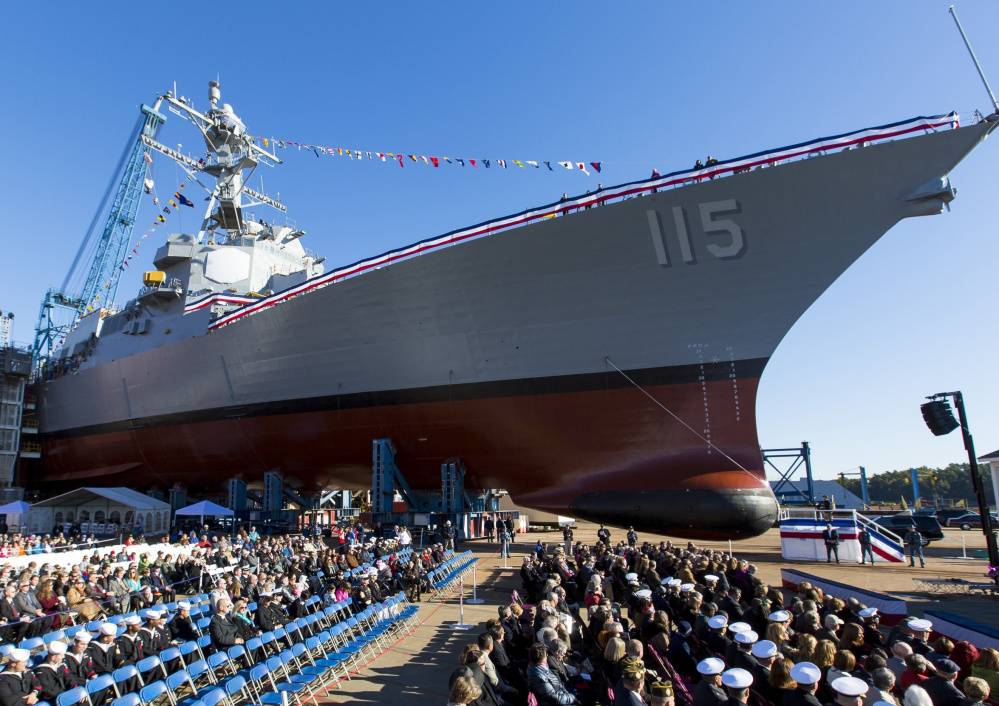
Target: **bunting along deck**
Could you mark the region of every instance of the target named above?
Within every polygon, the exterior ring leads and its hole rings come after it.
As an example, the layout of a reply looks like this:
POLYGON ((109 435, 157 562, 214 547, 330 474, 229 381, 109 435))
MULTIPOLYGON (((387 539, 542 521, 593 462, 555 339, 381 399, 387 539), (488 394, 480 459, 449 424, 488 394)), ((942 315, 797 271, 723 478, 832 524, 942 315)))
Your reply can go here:
POLYGON ((873 142, 889 140, 917 132, 959 127, 959 119, 955 111, 947 114, 919 117, 890 124, 817 139, 717 163, 703 168, 683 170, 660 176, 603 189, 595 193, 567 199, 429 239, 345 266, 306 282, 260 299, 252 299, 221 294, 210 295, 185 306, 185 314, 197 311, 216 303, 245 304, 238 309, 220 317, 209 325, 209 330, 214 330, 313 290, 385 265, 465 241, 522 225, 535 220, 554 217, 559 214, 620 198, 624 198, 762 167, 771 166, 779 162, 815 155, 834 149, 847 149, 873 142))

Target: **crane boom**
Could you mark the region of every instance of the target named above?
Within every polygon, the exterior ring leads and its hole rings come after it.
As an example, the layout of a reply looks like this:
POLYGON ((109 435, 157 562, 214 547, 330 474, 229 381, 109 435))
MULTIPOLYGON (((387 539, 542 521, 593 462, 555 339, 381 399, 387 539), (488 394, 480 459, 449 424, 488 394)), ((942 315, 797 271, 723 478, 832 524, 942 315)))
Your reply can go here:
MULTIPOLYGON (((54 352, 67 332, 88 312, 114 301, 121 272, 120 265, 127 252, 142 194, 142 187, 146 164, 146 156, 143 138, 152 139, 167 117, 158 111, 162 101, 158 100, 154 106, 142 105, 140 118, 130 138, 119 166, 118 186, 104 222, 104 227, 94 246, 90 237, 86 238, 60 291, 53 288, 47 292, 40 309, 33 348, 33 361, 36 368, 54 352), (68 292, 70 280, 88 247, 95 248, 86 279, 80 293, 68 292)), ((107 204, 110 193, 110 186, 90 228, 92 232, 107 204)))

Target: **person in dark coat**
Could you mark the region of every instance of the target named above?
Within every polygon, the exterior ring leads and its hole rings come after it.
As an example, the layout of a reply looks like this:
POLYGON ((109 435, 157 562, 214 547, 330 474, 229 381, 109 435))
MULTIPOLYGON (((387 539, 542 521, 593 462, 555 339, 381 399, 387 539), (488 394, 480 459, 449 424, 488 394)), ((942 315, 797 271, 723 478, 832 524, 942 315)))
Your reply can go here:
POLYGON ((793 666, 790 671, 791 678, 797 682, 798 686, 794 689, 789 689, 785 691, 782 702, 782 706, 823 706, 815 695, 822 675, 821 670, 815 665, 808 662, 801 662, 793 666))
POLYGON ((0 602, 0 621, 5 624, 2 633, 5 640, 13 644, 18 644, 26 638, 31 626, 31 616, 22 614, 15 604, 14 600, 17 595, 18 590, 16 585, 10 584, 4 588, 4 595, 0 602))
POLYGON ((693 698, 693 706, 724 706, 728 700, 728 696, 722 688, 721 681, 721 675, 725 668, 724 660, 713 657, 701 661, 697 666, 697 671, 701 676, 701 680, 694 689, 693 698))
POLYGON ((95 671, 98 676, 112 673, 116 669, 125 666, 125 660, 115 640, 117 632, 116 626, 110 623, 103 623, 100 628, 100 637, 90 643, 88 649, 95 671))
POLYGON ((216 649, 224 651, 237 644, 243 644, 243 639, 238 636, 237 628, 228 614, 233 606, 230 599, 223 597, 216 602, 216 612, 209 623, 209 632, 212 642, 216 649))
MULTIPOLYGON (((71 688, 85 685, 91 679, 97 676, 96 670, 88 649, 91 639, 91 635, 84 630, 77 633, 65 656, 64 662, 69 673, 71 688)), ((92 700, 96 704, 104 702, 95 698, 92 700)))
POLYGON ((127 627, 126 631, 115 641, 125 664, 134 665, 144 658, 143 645, 140 633, 141 631, 141 620, 136 616, 130 616, 124 621, 127 627))
POLYGON ((752 673, 758 665, 758 661, 752 654, 752 649, 758 639, 758 634, 751 630, 737 633, 734 638, 733 645, 726 653, 727 666, 730 668, 739 668, 752 673))
POLYGON ((831 562, 833 554, 835 555, 837 564, 839 563, 838 546, 840 542, 838 532, 830 522, 822 532, 822 536, 827 552, 827 563, 831 562))
POLYGON ((30 653, 26 650, 14 649, 8 654, 9 662, 7 669, 0 674, 0 706, 31 706, 38 703, 39 699, 32 675, 26 669, 30 653))
POLYGON ((190 607, 189 603, 182 601, 177 604, 178 611, 167 625, 172 641, 196 641, 200 635, 195 629, 190 616, 190 607))
POLYGON ((71 681, 69 671, 64 663, 64 657, 68 646, 63 642, 57 640, 50 643, 47 647, 48 651, 44 661, 33 670, 34 685, 40 699, 53 704, 59 695, 71 688, 71 681))
POLYGON ((770 685, 771 668, 778 652, 776 644, 771 641, 763 640, 753 645, 752 655, 758 663, 751 671, 754 677, 753 688, 759 693, 771 704, 781 705, 783 697, 783 691, 770 685))
POLYGON ((960 670, 959 666, 948 658, 936 661, 936 675, 927 679, 920 684, 927 692, 935 706, 956 706, 965 698, 965 694, 954 684, 960 670))

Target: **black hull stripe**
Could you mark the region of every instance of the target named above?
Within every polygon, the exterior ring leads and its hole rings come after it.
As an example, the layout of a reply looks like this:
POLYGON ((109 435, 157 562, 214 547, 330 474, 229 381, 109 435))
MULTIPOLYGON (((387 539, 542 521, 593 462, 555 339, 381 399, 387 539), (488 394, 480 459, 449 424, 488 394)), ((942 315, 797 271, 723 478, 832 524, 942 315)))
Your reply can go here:
MULTIPOLYGON (((273 401, 184 412, 81 427, 42 434, 43 441, 90 436, 147 428, 174 426, 241 418, 371 408, 401 405, 436 403, 497 398, 536 396, 628 388, 630 383, 610 368, 607 372, 434 386, 412 389, 377 391, 273 401)), ((729 361, 714 363, 696 364, 625 371, 641 387, 689 384, 700 382, 702 374, 707 382, 728 380, 733 372, 733 363, 729 361)), ((736 360, 734 366, 737 379, 761 377, 768 358, 736 360)))

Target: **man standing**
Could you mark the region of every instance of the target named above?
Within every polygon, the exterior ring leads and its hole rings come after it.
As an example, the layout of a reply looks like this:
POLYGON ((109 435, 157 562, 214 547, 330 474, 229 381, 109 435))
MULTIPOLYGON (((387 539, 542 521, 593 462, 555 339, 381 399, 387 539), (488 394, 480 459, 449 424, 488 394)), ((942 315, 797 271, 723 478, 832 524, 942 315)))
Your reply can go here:
POLYGON ((858 539, 861 550, 861 564, 866 563, 866 557, 870 556, 872 567, 875 562, 872 547, 872 537, 866 525, 861 525, 858 535, 858 539))
POLYGON ((827 552, 827 563, 831 562, 833 553, 835 555, 837 564, 840 563, 838 552, 839 537, 838 532, 831 523, 826 525, 826 529, 822 533, 822 537, 824 541, 827 552))
POLYGON ((638 538, 637 534, 634 529, 634 527, 629 527, 626 537, 628 544, 630 548, 634 548, 637 546, 638 538))
POLYGON ((510 554, 510 546, 511 536, 509 531, 501 521, 501 527, 499 537, 501 546, 500 551, 502 557, 509 558, 510 554))
POLYGON ((598 538, 605 546, 610 547, 610 533, 608 529, 602 524, 601 524, 598 530, 597 535, 598 538))
POLYGON ((447 520, 444 525, 441 531, 441 535, 444 541, 444 550, 455 550, 455 539, 456 533, 455 529, 452 525, 450 520, 447 520))
POLYGON ((922 544, 923 538, 913 522, 904 538, 904 542, 909 547, 910 567, 915 567, 915 559, 918 555, 920 562, 921 568, 925 568, 925 563, 923 555, 922 544))
POLYGON ((566 556, 573 556, 572 547, 573 539, 574 537, 571 525, 567 524, 563 527, 563 538, 566 556))
POLYGON ((486 519, 484 525, 484 526, 487 539, 491 544, 494 540, 495 532, 495 522, 492 515, 488 515, 486 519))

